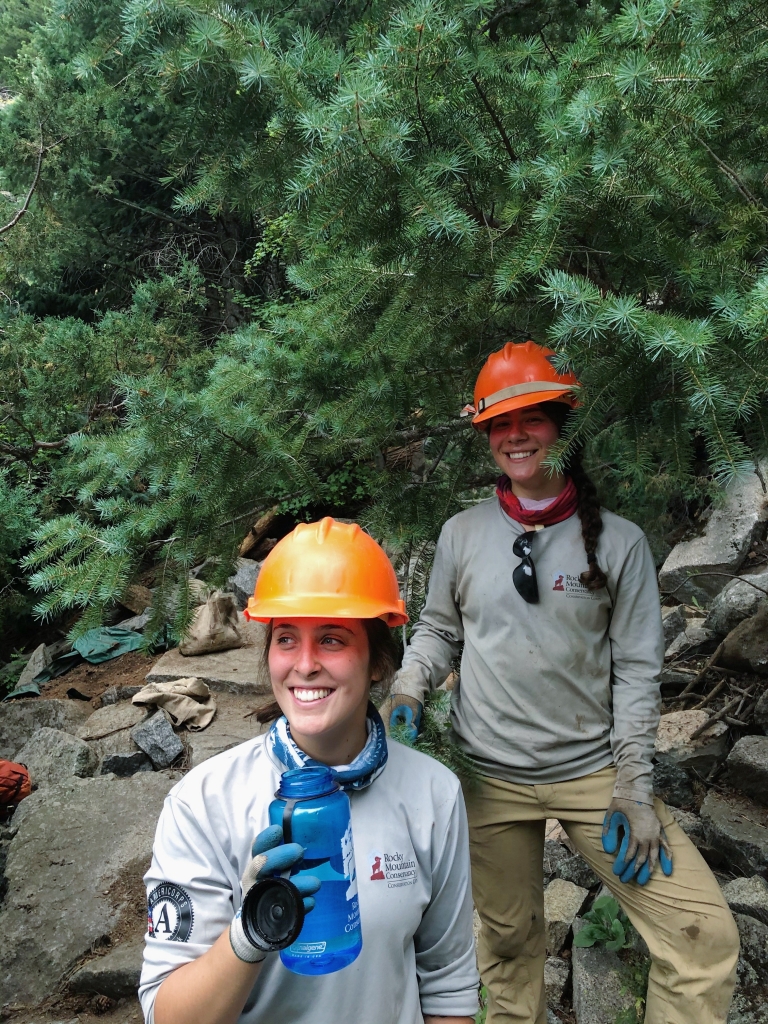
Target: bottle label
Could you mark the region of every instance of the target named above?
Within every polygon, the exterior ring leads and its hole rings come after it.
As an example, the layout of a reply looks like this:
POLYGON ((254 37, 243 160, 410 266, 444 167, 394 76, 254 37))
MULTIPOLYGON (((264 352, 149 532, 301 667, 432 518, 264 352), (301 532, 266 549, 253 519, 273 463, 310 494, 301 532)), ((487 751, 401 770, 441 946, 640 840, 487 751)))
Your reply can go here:
POLYGON ((316 942, 295 942, 290 948, 290 952, 296 955, 315 955, 324 953, 328 944, 324 941, 318 941, 316 942))
POLYGON ((345 894, 347 902, 357 896, 358 889, 352 835, 351 821, 341 839, 341 846, 343 865, 343 873, 349 880, 349 884, 345 894))

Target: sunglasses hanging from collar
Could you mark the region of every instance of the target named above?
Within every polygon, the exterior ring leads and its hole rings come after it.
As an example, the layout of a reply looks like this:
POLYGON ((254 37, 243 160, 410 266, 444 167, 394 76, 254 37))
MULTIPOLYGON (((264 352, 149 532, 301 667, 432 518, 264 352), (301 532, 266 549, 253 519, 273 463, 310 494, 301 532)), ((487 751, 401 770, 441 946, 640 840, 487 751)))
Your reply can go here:
POLYGON ((513 583, 520 596, 528 603, 539 603, 539 593, 535 567, 531 557, 532 549, 532 540, 535 535, 534 531, 523 533, 517 537, 513 545, 513 554, 522 560, 513 572, 513 583))

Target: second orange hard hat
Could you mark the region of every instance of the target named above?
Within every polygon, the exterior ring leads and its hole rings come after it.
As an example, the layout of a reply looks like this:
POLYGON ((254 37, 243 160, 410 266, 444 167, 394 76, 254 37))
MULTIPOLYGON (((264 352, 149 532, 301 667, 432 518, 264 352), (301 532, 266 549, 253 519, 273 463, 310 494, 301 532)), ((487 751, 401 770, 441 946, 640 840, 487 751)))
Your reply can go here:
POLYGON ((544 402, 555 401, 567 403, 573 408, 576 404, 574 390, 579 388, 579 381, 572 372, 558 373, 553 364, 556 353, 529 340, 521 344, 508 343, 488 357, 478 376, 474 391, 474 407, 476 411, 472 423, 476 426, 504 413, 544 402))
POLYGON ((278 617, 381 618, 390 626, 399 626, 409 622, 404 603, 400 598, 398 582, 393 568, 382 547, 356 524, 342 524, 328 517, 316 523, 300 524, 277 544, 267 557, 257 578, 254 595, 249 601, 245 614, 248 619, 266 622, 278 617))

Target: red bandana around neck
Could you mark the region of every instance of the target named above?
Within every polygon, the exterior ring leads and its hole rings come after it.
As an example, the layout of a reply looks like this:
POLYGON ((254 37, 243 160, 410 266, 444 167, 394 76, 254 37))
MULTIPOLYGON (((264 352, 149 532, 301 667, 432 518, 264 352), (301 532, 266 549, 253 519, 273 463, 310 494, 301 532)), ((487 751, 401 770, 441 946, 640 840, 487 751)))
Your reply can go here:
POLYGON ((577 510, 578 495, 572 479, 568 476, 565 488, 549 506, 542 510, 524 509, 512 491, 510 479, 506 475, 499 477, 496 492, 504 512, 514 520, 524 525, 531 526, 541 525, 546 527, 559 523, 571 517, 577 510))

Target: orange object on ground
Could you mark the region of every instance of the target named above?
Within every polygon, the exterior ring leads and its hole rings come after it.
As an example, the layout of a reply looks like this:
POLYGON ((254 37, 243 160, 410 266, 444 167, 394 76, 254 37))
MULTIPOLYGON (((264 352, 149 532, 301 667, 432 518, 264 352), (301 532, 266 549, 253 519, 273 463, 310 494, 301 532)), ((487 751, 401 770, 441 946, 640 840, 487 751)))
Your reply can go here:
POLYGON ((556 352, 530 341, 520 344, 507 343, 503 348, 489 356, 479 374, 474 388, 474 406, 476 413, 472 422, 476 426, 504 413, 544 402, 556 401, 565 403, 573 407, 577 404, 574 392, 580 385, 575 375, 569 372, 562 374, 555 370, 553 362, 556 352))
POLYGON ((31 783, 28 770, 24 765, 7 760, 0 759, 0 813, 8 811, 31 793, 31 783))
POLYGON ((393 567, 380 545, 356 524, 343 524, 327 517, 317 523, 301 524, 279 542, 265 560, 256 582, 254 596, 249 600, 245 615, 252 620, 267 622, 277 617, 381 618, 390 626, 402 625, 408 621, 404 602, 400 599, 398 582, 393 567))

